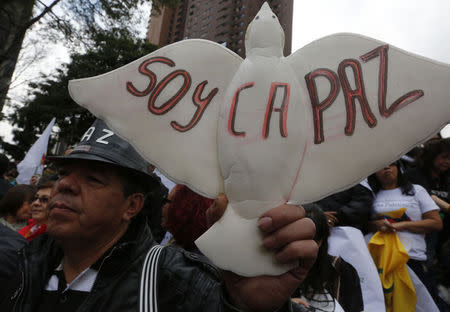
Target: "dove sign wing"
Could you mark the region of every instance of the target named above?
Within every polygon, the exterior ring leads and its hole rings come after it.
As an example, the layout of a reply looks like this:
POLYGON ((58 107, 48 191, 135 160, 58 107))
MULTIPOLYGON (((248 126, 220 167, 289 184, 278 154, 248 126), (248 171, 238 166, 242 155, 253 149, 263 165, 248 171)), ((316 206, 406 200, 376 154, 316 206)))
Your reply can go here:
POLYGON ((299 80, 308 90, 306 107, 307 121, 307 142, 304 156, 292 194, 290 199, 304 203, 313 201, 357 183, 368 175, 397 159, 417 144, 432 136, 450 120, 450 105, 449 100, 450 66, 412 54, 376 40, 353 34, 336 34, 315 41, 289 56, 288 60, 299 80))
POLYGON ((156 166, 162 173, 176 182, 185 184, 205 196, 216 197, 219 192, 223 192, 223 181, 218 163, 217 130, 219 110, 226 88, 242 61, 239 56, 222 46, 210 41, 194 39, 179 42, 162 48, 114 71, 94 77, 69 81, 69 90, 72 98, 78 103, 106 122, 114 131, 132 144, 148 161, 156 166))

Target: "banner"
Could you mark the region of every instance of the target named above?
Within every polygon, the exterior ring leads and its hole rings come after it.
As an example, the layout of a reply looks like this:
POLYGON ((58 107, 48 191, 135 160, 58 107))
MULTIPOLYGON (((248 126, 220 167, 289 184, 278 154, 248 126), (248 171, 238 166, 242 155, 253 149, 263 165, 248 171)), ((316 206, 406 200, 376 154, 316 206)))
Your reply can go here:
POLYGON ((417 297, 417 301, 415 309, 415 312, 439 312, 439 309, 425 286, 417 276, 413 270, 408 266, 406 266, 411 279, 415 289, 417 297))
POLYGON ((352 227, 333 227, 328 241, 329 247, 328 254, 335 256, 339 256, 354 267, 359 275, 364 305, 364 311, 373 312, 381 312, 385 311, 384 297, 382 287, 376 267, 370 254, 361 231, 352 227))
POLYGON ((133 145, 144 158, 159 169, 167 178, 211 199, 224 192, 229 200, 225 215, 196 241, 197 248, 217 266, 244 276, 279 275, 297 266, 295 262, 283 265, 273 261, 273 253, 261 248, 262 236, 257 227, 259 217, 268 210, 286 202, 307 204, 351 187, 375 171, 391 163, 415 146, 431 137, 450 121, 449 88, 450 66, 409 53, 386 43, 356 34, 335 34, 317 40, 288 56, 283 56, 284 30, 266 2, 247 28, 245 39, 246 59, 242 58, 222 45, 202 39, 188 39, 165 46, 122 67, 98 76, 69 81, 69 91, 73 100, 104 121, 116 133, 133 145))
POLYGON ((46 152, 47 154, 48 143, 52 128, 55 123, 56 118, 53 118, 48 125, 40 137, 36 141, 27 153, 24 159, 17 165, 17 169, 19 174, 16 179, 18 184, 29 184, 32 176, 34 175, 41 176, 44 167, 46 152))

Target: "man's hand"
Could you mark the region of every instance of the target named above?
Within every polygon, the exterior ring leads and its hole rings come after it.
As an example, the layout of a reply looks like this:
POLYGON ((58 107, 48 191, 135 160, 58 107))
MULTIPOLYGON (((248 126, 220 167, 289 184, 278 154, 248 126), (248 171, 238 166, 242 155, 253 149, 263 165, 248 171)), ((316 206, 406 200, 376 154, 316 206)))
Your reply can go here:
MULTIPOLYGON (((291 295, 304 279, 316 258, 319 247, 313 239, 315 235, 315 226, 311 219, 305 217, 305 212, 302 207, 285 204, 264 213, 259 220, 259 227, 265 236, 263 245, 274 252, 276 260, 281 263, 286 263, 298 261, 299 266, 279 276, 271 276, 243 277, 228 271, 223 271, 223 277, 229 295, 235 306, 246 311, 270 311, 280 307, 289 300, 291 295)), ((209 227, 221 217, 225 210, 228 202, 226 196, 221 194, 207 212, 207 221, 209 227)))

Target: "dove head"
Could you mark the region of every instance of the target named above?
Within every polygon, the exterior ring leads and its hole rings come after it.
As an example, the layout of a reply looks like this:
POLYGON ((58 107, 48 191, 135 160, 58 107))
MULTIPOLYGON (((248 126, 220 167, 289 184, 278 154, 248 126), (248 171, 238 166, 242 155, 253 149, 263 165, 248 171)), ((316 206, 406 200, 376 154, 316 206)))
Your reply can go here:
POLYGON ((250 55, 272 56, 283 57, 284 42, 285 42, 284 32, 280 24, 276 15, 272 11, 266 1, 253 20, 249 25, 246 32, 245 43, 246 53, 247 57, 250 55))

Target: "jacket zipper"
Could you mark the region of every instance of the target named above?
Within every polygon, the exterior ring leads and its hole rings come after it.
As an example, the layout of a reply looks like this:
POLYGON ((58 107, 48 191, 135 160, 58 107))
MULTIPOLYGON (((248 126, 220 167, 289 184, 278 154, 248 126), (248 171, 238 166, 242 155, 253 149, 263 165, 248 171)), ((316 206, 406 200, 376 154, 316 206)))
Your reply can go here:
POLYGON ((13 311, 16 311, 16 308, 21 298, 25 288, 25 279, 26 273, 25 275, 26 265, 26 260, 22 249, 18 253, 19 259, 23 260, 18 262, 22 264, 22 267, 20 271, 21 273, 21 284, 11 297, 10 300, 15 300, 13 307, 13 311))
POLYGON ((102 261, 100 265, 97 273, 97 277, 87 299, 83 302, 85 303, 76 311, 83 311, 83 307, 87 305, 91 296, 89 296, 95 292, 98 284, 97 279, 106 260, 111 257, 115 250, 121 249, 123 246, 124 245, 129 243, 125 243, 118 246, 114 246, 112 250, 109 253, 102 261))

